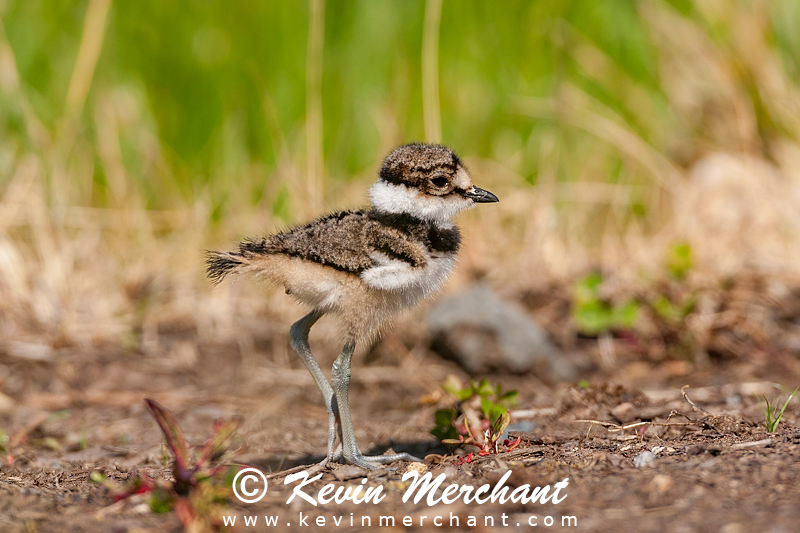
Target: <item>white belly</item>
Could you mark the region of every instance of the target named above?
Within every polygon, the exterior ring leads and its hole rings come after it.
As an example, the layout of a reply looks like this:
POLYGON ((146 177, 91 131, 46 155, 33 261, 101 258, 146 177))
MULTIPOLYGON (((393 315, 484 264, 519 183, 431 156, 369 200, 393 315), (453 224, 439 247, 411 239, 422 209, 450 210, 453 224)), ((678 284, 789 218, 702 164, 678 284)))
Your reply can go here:
POLYGON ((365 271, 361 275, 362 281, 373 289, 383 292, 388 299, 395 301, 397 306, 401 308, 413 305, 421 298, 428 297, 441 289, 449 276, 455 264, 455 254, 432 255, 428 256, 424 267, 414 267, 404 261, 390 258, 382 254, 378 253, 373 256, 376 266, 365 271))

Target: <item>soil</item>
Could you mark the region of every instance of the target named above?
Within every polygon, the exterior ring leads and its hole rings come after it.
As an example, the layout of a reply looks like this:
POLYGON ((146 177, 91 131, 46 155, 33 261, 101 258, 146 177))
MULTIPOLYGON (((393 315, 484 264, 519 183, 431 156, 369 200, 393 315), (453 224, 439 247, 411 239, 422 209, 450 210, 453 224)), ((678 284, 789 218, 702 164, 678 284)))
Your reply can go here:
MULTIPOLYGON (((795 531, 800 523, 800 401, 790 401, 776 432, 767 433, 758 394, 782 403, 786 396, 773 382, 793 387, 800 382, 797 356, 764 342, 740 356, 691 360, 667 355, 652 357, 621 336, 611 340, 615 357, 611 368, 600 353, 597 339, 574 339, 563 349, 581 373, 581 383, 547 383, 530 375, 484 376, 519 392, 509 443, 520 441, 512 451, 480 456, 466 448, 450 454, 430 433, 436 410, 453 405, 439 385, 449 374, 467 377, 459 368, 430 350, 430 340, 415 333, 411 316, 354 362, 351 398, 357 438, 364 452, 407 451, 424 459, 424 465, 399 462, 375 473, 336 464, 321 471, 322 477, 302 489, 314 497, 326 485, 380 487, 386 498, 378 504, 345 502, 314 505, 297 497, 287 502, 298 482, 284 484, 286 470, 319 462, 325 453, 327 416, 314 383, 298 360, 288 356, 288 324, 271 323, 269 335, 243 350, 241 343, 201 341, 196 329, 159 328, 158 350, 66 345, 45 356, 19 347, 0 350, 0 430, 4 453, 0 453, 0 531, 180 531, 178 512, 152 513, 143 494, 114 503, 110 490, 89 478, 97 470, 119 486, 136 476, 170 477, 171 469, 161 435, 143 400, 152 398, 175 414, 192 446, 206 442, 215 420, 243 417, 235 462, 257 467, 270 475, 268 495, 258 503, 246 504, 230 498, 223 514, 237 517, 235 531, 316 528, 320 516, 335 530, 400 529, 405 518, 415 530, 443 529, 493 531, 546 527, 561 528, 565 516, 564 528, 585 531, 795 531), (569 480, 559 503, 436 503, 401 501, 410 483, 402 478, 409 469, 446 475, 446 485, 494 486, 510 471, 503 483, 512 489, 523 486, 542 487, 569 480), (380 516, 394 516, 396 527, 379 526, 380 516), (278 516, 278 527, 266 527, 264 516, 278 516), (244 526, 244 516, 259 516, 256 527, 244 526)), ((324 338, 311 336, 323 368, 329 367, 336 350, 324 338)))

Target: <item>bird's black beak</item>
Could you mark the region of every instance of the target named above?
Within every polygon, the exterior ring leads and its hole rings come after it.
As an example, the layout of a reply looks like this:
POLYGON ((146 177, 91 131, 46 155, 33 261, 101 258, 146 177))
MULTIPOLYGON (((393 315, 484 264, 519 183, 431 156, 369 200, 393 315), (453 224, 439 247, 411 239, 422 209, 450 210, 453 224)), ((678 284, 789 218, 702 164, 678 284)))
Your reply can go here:
POLYGON ((462 193, 464 197, 471 199, 476 203, 489 203, 498 202, 499 200, 494 194, 486 190, 473 186, 472 188, 462 193))

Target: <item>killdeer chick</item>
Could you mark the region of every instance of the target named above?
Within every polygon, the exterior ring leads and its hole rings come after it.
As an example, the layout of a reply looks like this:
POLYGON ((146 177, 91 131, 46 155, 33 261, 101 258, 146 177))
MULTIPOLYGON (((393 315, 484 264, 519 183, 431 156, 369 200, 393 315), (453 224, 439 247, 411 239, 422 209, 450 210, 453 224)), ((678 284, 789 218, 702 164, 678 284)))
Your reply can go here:
POLYGON ((399 147, 386 157, 379 172, 379 179, 370 190, 371 208, 334 213, 285 232, 242 242, 237 252, 209 252, 208 276, 216 283, 232 273, 255 273, 285 287, 287 293, 313 310, 290 328, 290 343, 312 375, 322 394, 329 416, 328 454, 322 464, 344 457, 345 461, 368 469, 397 460, 419 460, 406 453, 364 457, 356 444, 348 398, 352 356, 357 343, 371 340, 396 312, 409 307, 440 289, 452 270, 460 243, 460 231, 449 220, 477 203, 498 202, 496 195, 474 186, 461 160, 448 147, 415 143, 399 147), (308 338, 310 328, 327 312, 338 317, 345 346, 333 364, 331 382, 327 380, 311 353, 308 338), (336 447, 337 433, 342 442, 336 447))

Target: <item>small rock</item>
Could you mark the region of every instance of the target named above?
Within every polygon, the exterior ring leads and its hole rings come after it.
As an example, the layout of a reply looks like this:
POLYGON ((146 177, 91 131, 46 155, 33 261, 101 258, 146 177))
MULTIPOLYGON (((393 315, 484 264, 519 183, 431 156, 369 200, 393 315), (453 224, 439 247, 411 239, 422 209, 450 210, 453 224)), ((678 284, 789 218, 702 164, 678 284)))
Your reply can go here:
POLYGON ((719 455, 722 451, 722 447, 718 445, 710 444, 700 444, 691 447, 686 450, 687 455, 692 456, 707 453, 713 456, 719 455))
POLYGON ((650 485, 653 490, 658 493, 662 493, 666 492, 671 488, 672 484, 672 480, 669 476, 658 474, 651 480, 650 485))
POLYGON ((738 405, 742 403, 741 397, 737 395, 733 394, 725 398, 725 401, 727 405, 738 405))
POLYGON ((646 450, 637 455, 634 459, 634 465, 636 468, 640 468, 649 464, 657 459, 657 455, 651 452, 646 450))
POLYGON ((633 403, 629 402, 623 402, 612 409, 611 412, 618 421, 623 424, 630 422, 637 417, 633 403))
POLYGON ((657 455, 664 451, 666 448, 663 446, 656 446, 651 449, 652 453, 657 454, 657 455))
POLYGON ((353 465, 348 465, 341 468, 334 469, 332 473, 338 481, 346 481, 351 479, 367 477, 369 471, 363 468, 353 465))
POLYGON ((521 421, 509 424, 509 425, 503 433, 498 440, 502 443, 505 439, 510 439, 509 432, 529 433, 536 427, 535 423, 529 420, 521 420, 521 421))
POLYGON ((545 331, 520 307, 500 299, 488 285, 477 284, 459 294, 441 300, 431 308, 428 318, 428 326, 436 349, 442 355, 455 361, 471 374, 478 374, 493 370, 509 371, 519 373, 535 370, 544 378, 556 381, 565 381, 575 378, 575 368, 548 339, 545 331))
POLYGON ((428 469, 426 465, 420 462, 413 462, 408 465, 406 472, 410 472, 415 471, 421 475, 426 473, 428 469))

